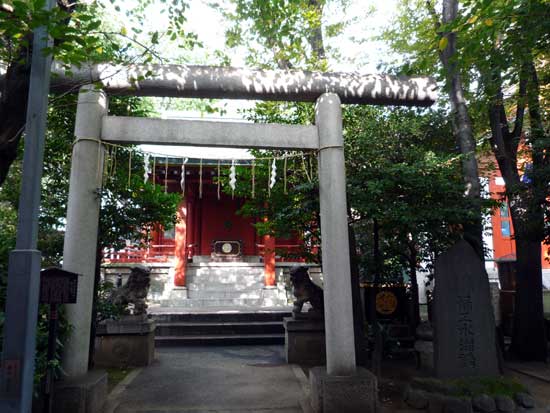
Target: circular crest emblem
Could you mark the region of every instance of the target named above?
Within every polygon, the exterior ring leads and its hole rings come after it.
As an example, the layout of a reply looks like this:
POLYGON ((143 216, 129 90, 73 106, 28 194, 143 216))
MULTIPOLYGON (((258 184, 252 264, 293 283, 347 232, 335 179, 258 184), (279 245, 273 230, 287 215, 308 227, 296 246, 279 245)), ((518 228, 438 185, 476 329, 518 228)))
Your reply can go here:
POLYGON ((380 291, 376 296, 376 311, 381 314, 385 315, 389 315, 394 313, 397 307, 398 301, 396 296, 393 292, 389 291, 380 291))

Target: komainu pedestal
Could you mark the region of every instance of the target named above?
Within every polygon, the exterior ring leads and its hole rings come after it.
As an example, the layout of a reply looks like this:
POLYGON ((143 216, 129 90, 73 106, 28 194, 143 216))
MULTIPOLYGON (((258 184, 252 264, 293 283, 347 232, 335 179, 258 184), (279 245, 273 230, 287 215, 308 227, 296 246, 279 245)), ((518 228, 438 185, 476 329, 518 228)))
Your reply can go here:
POLYGON ((118 320, 107 320, 99 324, 96 332, 94 361, 97 366, 106 367, 117 367, 121 368, 147 366, 154 360, 154 351, 155 345, 154 341, 155 323, 144 315, 128 315, 122 317, 118 320))
POLYGON ((291 317, 283 318, 285 333, 285 349, 286 361, 291 364, 311 365, 310 366, 326 364, 325 328, 323 319, 291 317))

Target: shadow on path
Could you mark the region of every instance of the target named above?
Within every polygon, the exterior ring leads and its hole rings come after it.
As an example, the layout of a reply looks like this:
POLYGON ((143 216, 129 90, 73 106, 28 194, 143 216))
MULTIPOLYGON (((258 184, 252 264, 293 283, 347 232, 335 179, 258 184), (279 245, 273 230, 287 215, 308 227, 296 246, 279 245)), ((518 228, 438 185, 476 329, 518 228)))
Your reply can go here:
POLYGON ((304 397, 300 383, 293 372, 292 367, 285 363, 282 346, 238 346, 222 347, 211 347, 160 348, 156 350, 156 360, 151 366, 142 369, 115 401, 114 413, 156 413, 251 412, 263 412, 301 413, 300 399, 304 397))

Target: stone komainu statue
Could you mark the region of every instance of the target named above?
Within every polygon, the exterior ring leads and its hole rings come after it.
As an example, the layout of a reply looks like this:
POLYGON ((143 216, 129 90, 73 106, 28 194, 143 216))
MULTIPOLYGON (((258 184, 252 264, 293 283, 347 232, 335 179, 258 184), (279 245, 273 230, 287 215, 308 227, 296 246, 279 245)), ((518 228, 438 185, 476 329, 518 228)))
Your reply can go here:
POLYGON ((136 265, 131 270, 130 276, 125 284, 121 287, 114 291, 112 298, 111 297, 113 304, 127 309, 128 314, 139 315, 147 314, 147 307, 146 300, 150 284, 150 270, 148 267, 141 265, 136 265), (133 305, 133 313, 128 309, 128 305, 133 305))
POLYGON ((293 266, 290 271, 290 280, 293 286, 293 293, 296 298, 293 308, 293 313, 297 314, 301 313, 303 306, 306 302, 310 303, 312 307, 309 312, 314 313, 322 317, 324 313, 324 297, 322 288, 313 283, 309 275, 307 266, 293 266))

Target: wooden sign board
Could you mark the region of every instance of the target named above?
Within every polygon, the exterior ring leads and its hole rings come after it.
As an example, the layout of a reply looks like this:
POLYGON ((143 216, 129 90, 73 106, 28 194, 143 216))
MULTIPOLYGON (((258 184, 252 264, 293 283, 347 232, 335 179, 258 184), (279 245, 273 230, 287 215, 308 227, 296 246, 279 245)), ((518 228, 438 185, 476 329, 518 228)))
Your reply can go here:
POLYGON ((41 271, 40 296, 40 304, 76 304, 77 298, 78 274, 63 270, 59 268, 50 268, 41 271))

